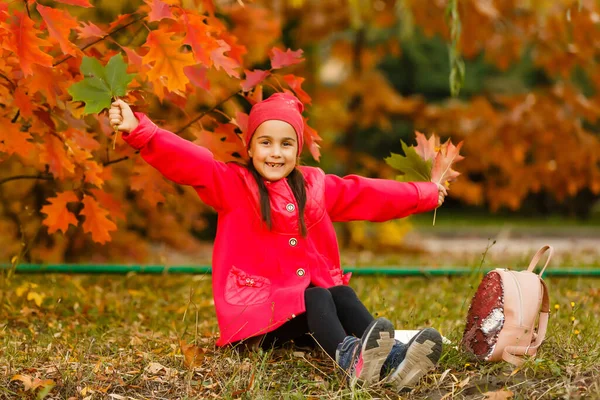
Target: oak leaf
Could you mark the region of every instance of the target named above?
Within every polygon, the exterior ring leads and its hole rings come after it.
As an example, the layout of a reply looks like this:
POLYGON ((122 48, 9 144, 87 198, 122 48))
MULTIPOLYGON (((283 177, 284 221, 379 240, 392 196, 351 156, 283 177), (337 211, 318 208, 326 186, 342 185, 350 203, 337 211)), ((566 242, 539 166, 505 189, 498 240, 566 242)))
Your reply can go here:
POLYGON ((82 201, 83 205, 83 208, 80 214, 86 217, 82 225, 84 232, 91 233, 93 240, 98 243, 103 244, 111 240, 110 231, 116 231, 117 228, 114 222, 107 218, 109 212, 105 209, 101 207, 93 197, 86 195, 85 194, 82 201))
POLYGON ((144 46, 149 48, 149 52, 143 57, 143 62, 153 65, 147 75, 149 79, 155 86, 155 93, 160 96, 162 92, 163 87, 172 92, 178 90, 185 91, 186 85, 189 81, 184 72, 185 67, 196 64, 194 56, 191 52, 182 52, 179 50, 183 45, 182 39, 172 39, 172 33, 163 28, 161 28, 155 31, 151 31, 144 46))
POLYGON ((284 80, 293 91, 300 101, 305 104, 310 105, 312 101, 311 97, 300 87, 306 78, 298 77, 292 74, 288 74, 283 77, 284 80))
POLYGON ((210 82, 207 75, 208 68, 201 65, 196 65, 192 66, 188 66, 184 68, 184 72, 194 86, 201 88, 207 91, 210 91, 210 82))
POLYGON ((135 75, 126 73, 127 66, 125 63, 121 54, 117 54, 110 59, 104 68, 96 58, 84 56, 80 68, 84 79, 70 86, 68 90, 74 101, 81 101, 85 102, 84 114, 97 113, 109 107, 114 98, 125 95, 129 84, 135 75))
POLYGON ((47 52, 41 50, 41 47, 50 47, 51 43, 44 39, 42 39, 37 36, 40 32, 35 28, 34 23, 25 13, 17 12, 10 29, 12 36, 8 41, 8 47, 17 55, 23 72, 25 76, 33 74, 32 64, 37 64, 51 68, 53 59, 47 52))
POLYGON ((12 123, 8 118, 0 118, 0 123, 2 127, 0 130, 0 151, 10 155, 15 153, 25 158, 29 157, 30 153, 34 150, 34 144, 29 140, 33 140, 31 136, 28 132, 22 132, 17 124, 12 123))
POLYGON ((181 351, 184 356, 184 366, 189 369, 202 365, 202 362, 207 351, 208 350, 204 348, 200 348, 197 346, 192 344, 188 344, 184 341, 180 339, 180 345, 181 351))
POLYGON ((75 215, 68 210, 67 204, 71 202, 78 202, 79 200, 73 191, 64 191, 66 192, 57 193, 56 197, 46 199, 51 203, 41 208, 40 212, 48 216, 43 220, 43 224, 48 227, 48 233, 52 234, 58 230, 62 231, 65 234, 70 224, 77 226, 78 222, 75 215))
POLYGON ((45 22, 50 36, 58 42, 64 54, 76 55, 79 50, 69 39, 71 29, 75 29, 78 27, 78 23, 67 11, 55 9, 38 4, 37 9, 45 22))
POLYGON ((239 72, 235 69, 240 67, 239 62, 230 57, 225 55, 224 53, 230 51, 231 47, 228 43, 223 40, 217 40, 219 47, 211 52, 211 58, 216 69, 222 68, 228 75, 236 78, 240 78, 239 72))
POLYGON ((507 400, 513 398, 514 394, 513 392, 509 390, 502 389, 497 391, 491 392, 486 392, 482 394, 486 397, 483 398, 486 400, 507 400))
POLYGON ((75 29, 79 32, 78 37, 79 39, 96 38, 101 38, 106 36, 106 32, 105 32, 100 28, 96 25, 91 22, 81 22, 81 25, 75 29))
POLYGON ((271 65, 273 69, 279 69, 288 66, 300 63, 305 60, 302 58, 303 50, 300 49, 295 51, 288 49, 284 52, 277 48, 273 48, 271 54, 271 65))
POLYGON ((65 4, 89 8, 94 6, 88 1, 90 0, 56 0, 57 2, 65 4))
POLYGON ((212 66, 211 52, 218 49, 220 47, 215 38, 210 35, 211 28, 206 23, 206 17, 188 13, 183 13, 182 18, 183 24, 185 28, 186 34, 183 42, 191 46, 196 59, 202 66, 207 68, 212 66))
POLYGON ((152 22, 159 21, 166 18, 168 19, 172 19, 173 15, 170 9, 169 5, 160 0, 145 0, 145 3, 149 5, 151 10, 148 14, 148 21, 152 22))
POLYGON ((241 84, 243 92, 247 92, 257 85, 261 83, 270 75, 270 71, 266 71, 257 69, 253 71, 245 70, 245 76, 246 78, 241 84))

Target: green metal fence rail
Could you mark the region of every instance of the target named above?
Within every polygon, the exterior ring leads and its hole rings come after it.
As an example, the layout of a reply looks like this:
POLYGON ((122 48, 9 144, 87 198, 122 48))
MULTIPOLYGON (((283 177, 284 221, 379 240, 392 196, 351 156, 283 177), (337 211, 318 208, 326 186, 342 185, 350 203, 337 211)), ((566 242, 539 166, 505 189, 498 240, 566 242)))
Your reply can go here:
MULTIPOLYGON (((133 272, 143 274, 211 274, 211 267, 206 265, 176 265, 172 266, 158 265, 134 265, 90 264, 19 264, 16 268, 16 273, 57 273, 80 274, 124 274, 133 272)), ((410 266, 388 266, 384 267, 370 266, 348 266, 343 268, 344 272, 351 272, 355 275, 415 276, 455 276, 468 275, 476 273, 484 273, 494 268, 481 269, 466 267, 447 267, 441 268, 410 266)), ((545 271, 544 276, 577 276, 600 277, 600 268, 588 268, 563 267, 559 268, 549 268, 545 271)), ((10 269, 12 265, 0 264, 0 270, 10 269)))

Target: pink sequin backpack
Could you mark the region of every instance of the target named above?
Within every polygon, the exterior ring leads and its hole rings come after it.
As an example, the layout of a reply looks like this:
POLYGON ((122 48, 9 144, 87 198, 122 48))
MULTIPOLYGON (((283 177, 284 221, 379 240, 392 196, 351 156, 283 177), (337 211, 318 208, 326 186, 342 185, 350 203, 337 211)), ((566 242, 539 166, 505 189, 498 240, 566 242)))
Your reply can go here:
POLYGON ((495 269, 486 274, 473 297, 469 309, 461 347, 481 361, 498 361, 503 360, 518 366, 523 364, 525 355, 534 356, 545 337, 549 316, 549 300, 547 286, 541 278, 553 254, 553 247, 545 245, 535 254, 527 270, 515 271, 504 269, 495 269), (541 257, 548 250, 548 259, 538 275, 533 272, 541 257))

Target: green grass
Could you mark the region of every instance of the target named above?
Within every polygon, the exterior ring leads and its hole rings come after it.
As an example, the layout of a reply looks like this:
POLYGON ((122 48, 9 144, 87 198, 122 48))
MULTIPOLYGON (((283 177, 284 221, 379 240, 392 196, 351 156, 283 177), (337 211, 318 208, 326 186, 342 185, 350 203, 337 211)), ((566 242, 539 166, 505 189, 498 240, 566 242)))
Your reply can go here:
MULTIPOLYGON (((15 398, 106 399, 152 398, 181 399, 204 398, 247 399, 353 398, 358 399, 399 397, 387 388, 348 388, 330 360, 319 351, 284 349, 266 352, 216 348, 214 344, 217 328, 212 302, 209 276, 146 276, 131 274, 126 276, 17 275, 1 277, 0 340, 0 398, 15 398), (200 359, 192 369, 185 367, 179 340, 197 345, 200 359)), ((600 281, 580 278, 547 279, 551 296, 552 310, 548 335, 536 358, 517 370, 505 363, 476 363, 458 349, 470 298, 480 276, 454 278, 421 278, 359 277, 352 280, 351 285, 374 314, 390 318, 399 330, 435 326, 455 344, 446 346, 439 366, 411 391, 402 394, 403 398, 484 398, 484 393, 502 390, 511 391, 517 399, 544 398, 600 398, 600 321, 600 281)))

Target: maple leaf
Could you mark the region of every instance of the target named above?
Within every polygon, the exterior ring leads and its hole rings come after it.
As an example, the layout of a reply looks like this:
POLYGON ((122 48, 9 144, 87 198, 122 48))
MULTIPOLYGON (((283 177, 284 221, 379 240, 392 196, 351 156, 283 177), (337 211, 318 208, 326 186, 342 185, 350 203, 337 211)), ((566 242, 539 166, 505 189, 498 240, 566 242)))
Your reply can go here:
POLYGON ((69 39, 70 31, 78 27, 78 23, 68 12, 37 4, 37 10, 45 21, 50 36, 58 42, 64 54, 76 55, 79 50, 69 39))
POLYGON ((111 58, 104 68, 96 58, 84 56, 80 68, 84 79, 70 86, 68 90, 74 101, 83 101, 85 104, 84 114, 97 113, 109 107, 114 97, 125 96, 128 85, 136 74, 126 74, 126 65, 121 54, 117 54, 111 58))
POLYGON ((67 204, 71 202, 78 202, 79 200, 73 191, 64 191, 66 192, 57 193, 56 197, 46 199, 51 203, 41 208, 40 212, 48 216, 43 220, 43 224, 48 227, 48 233, 52 234, 58 230, 62 231, 63 233, 67 232, 69 225, 77 226, 78 222, 75 215, 67 209, 67 204))
POLYGON ((250 91, 253 87, 262 82, 270 75, 270 71, 265 71, 257 69, 253 71, 245 70, 244 69, 246 78, 241 84, 242 90, 246 92, 250 91))
POLYGON ((144 0, 146 4, 150 6, 151 10, 148 14, 148 21, 152 22, 159 21, 165 18, 169 19, 173 19, 173 15, 170 9, 169 5, 160 0, 144 0))
POLYGON ((144 45, 150 49, 148 53, 143 57, 143 62, 147 64, 154 64, 148 73, 148 78, 152 81, 155 86, 155 91, 158 95, 158 89, 164 87, 171 92, 178 90, 185 91, 186 85, 189 81, 184 72, 185 67, 196 64, 193 54, 189 52, 185 53, 178 50, 183 46, 183 40, 172 39, 172 33, 163 28, 150 32, 144 45), (166 85, 163 83, 166 78, 166 85))
POLYGON ((52 67, 53 58, 39 47, 50 47, 51 43, 36 36, 39 32, 35 29, 34 22, 24 13, 17 13, 10 28, 12 35, 7 44, 10 50, 14 51, 18 58, 22 69, 25 76, 33 74, 32 65, 37 64, 48 67, 52 67))
POLYGON ((231 46, 223 40, 217 40, 219 47, 211 52, 211 58, 216 69, 222 68, 228 75, 236 78, 240 78, 239 72, 234 70, 240 66, 237 61, 223 54, 231 49, 231 46))
POLYGON ((311 97, 300 87, 306 78, 298 77, 292 74, 288 74, 283 77, 284 80, 292 90, 293 90, 300 101, 305 104, 310 105, 312 101, 311 97))
POLYGON ((303 50, 300 49, 295 51, 288 49, 284 52, 277 48, 273 48, 271 56, 271 65, 273 69, 279 69, 288 66, 300 63, 305 60, 302 58, 303 50))
POLYGON ((440 150, 436 156, 433 164, 433 168, 431 172, 431 181, 448 186, 448 183, 453 181, 461 174, 451 168, 452 164, 465 158, 459 154, 460 149, 462 146, 463 142, 461 142, 455 147, 449 139, 447 142, 442 145, 440 150))
POLYGON ((34 105, 23 87, 17 87, 14 92, 14 103, 20 111, 24 117, 32 117, 34 109, 34 105))
POLYGON ((111 240, 110 231, 116 231, 117 228, 114 222, 107 218, 109 212, 100 206, 92 196, 85 195, 82 201, 83 207, 81 214, 86 217, 82 225, 84 232, 91 233, 93 240, 98 243, 103 244, 111 240))
POLYGON ((433 160, 438 152, 440 147, 440 143, 439 139, 436 135, 432 135, 428 140, 425 135, 417 131, 415 131, 417 145, 415 146, 415 150, 419 156, 423 159, 427 161, 433 160))
POLYGON ((213 132, 202 130, 193 132, 198 139, 193 142, 207 148, 213 153, 215 159, 226 162, 231 161, 239 161, 246 158, 247 153, 240 138, 236 133, 236 125, 230 123, 219 125, 213 132))
POLYGON ((390 157, 385 158, 385 162, 389 165, 401 172, 401 174, 396 179, 407 182, 426 181, 431 181, 431 172, 433 164, 433 160, 425 160, 419 156, 414 147, 406 145, 403 141, 400 142, 405 156, 393 153, 392 152, 390 157))
POLYGON ((94 6, 88 1, 90 0, 56 0, 57 2, 70 5, 78 6, 86 8, 90 8, 94 6))

